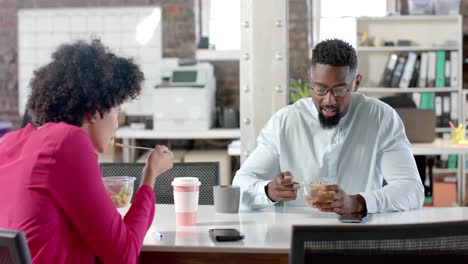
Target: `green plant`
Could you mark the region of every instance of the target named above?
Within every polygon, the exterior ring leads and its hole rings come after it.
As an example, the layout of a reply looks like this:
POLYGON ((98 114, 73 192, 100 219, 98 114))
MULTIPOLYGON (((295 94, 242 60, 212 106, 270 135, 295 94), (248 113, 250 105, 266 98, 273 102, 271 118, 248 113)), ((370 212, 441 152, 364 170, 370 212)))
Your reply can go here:
POLYGON ((308 83, 304 82, 300 79, 295 80, 291 79, 289 86, 289 100, 291 104, 294 103, 300 99, 310 97, 310 87, 308 83))

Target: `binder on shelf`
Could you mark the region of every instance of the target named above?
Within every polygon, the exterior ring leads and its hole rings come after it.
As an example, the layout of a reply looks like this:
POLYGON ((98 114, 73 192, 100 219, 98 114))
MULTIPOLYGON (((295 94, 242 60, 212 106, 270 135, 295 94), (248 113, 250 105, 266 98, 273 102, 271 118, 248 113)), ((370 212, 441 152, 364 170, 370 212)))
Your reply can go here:
POLYGON ((428 57, 427 76, 427 80, 426 87, 435 87, 435 83, 436 65, 436 53, 432 51, 430 52, 428 52, 428 57))
POLYGON ((418 55, 416 59, 416 61, 414 67, 413 73, 409 84, 409 87, 418 87, 419 76, 420 60, 420 56, 418 55))
POLYGON ((450 69, 451 67, 450 74, 451 77, 450 82, 450 86, 455 87, 459 86, 458 85, 458 58, 459 54, 458 51, 451 51, 450 54, 450 69))
POLYGON ((452 169, 458 168, 457 167, 458 156, 455 154, 450 154, 448 157, 447 168, 452 169))
POLYGON ((456 121, 457 121, 459 117, 458 110, 458 105, 459 101, 458 100, 459 97, 458 93, 453 92, 451 93, 450 94, 451 107, 450 116, 450 120, 455 122, 456 121))
MULTIPOLYGON (((447 168, 448 166, 448 160, 449 154, 441 154, 440 156, 441 164, 441 168, 447 168)), ((451 136, 450 137, 450 133, 443 133, 442 136, 443 139, 446 140, 450 140, 451 136)))
POLYGON ((383 75, 381 79, 380 86, 383 87, 391 87, 391 83, 393 74, 398 60, 398 54, 394 53, 393 53, 389 55, 387 62, 386 67, 384 71, 383 75))
POLYGON ((427 82, 428 64, 428 52, 422 52, 420 56, 419 74, 419 78, 418 82, 417 87, 425 87, 427 86, 427 82))
MULTIPOLYGON (((464 96, 466 97, 464 98, 462 98, 464 102, 465 106, 467 106, 468 104, 468 94, 464 96)), ((465 118, 468 117, 468 107, 464 107, 464 114, 465 118)), ((467 120, 462 120, 465 121, 467 120)))
POLYGON ((451 85, 451 73, 450 56, 450 51, 446 51, 445 58, 445 83, 444 87, 450 87, 451 85))
POLYGON ((417 108, 421 108, 421 94, 419 93, 413 93, 412 96, 412 98, 414 102, 415 103, 417 108))
POLYGON ((442 97, 442 121, 441 126, 444 127, 450 127, 449 123, 451 119, 451 98, 449 93, 444 93, 442 97))
POLYGON ((415 66, 417 55, 415 52, 409 52, 407 56, 406 62, 402 72, 398 87, 403 88, 408 88, 412 77, 415 66))
POLYGON ((442 107, 443 102, 442 100, 442 96, 438 95, 436 95, 435 98, 435 104, 436 122, 436 126, 438 127, 442 127, 442 107))
POLYGON ((445 51, 441 50, 438 50, 436 54, 436 70, 435 83, 435 87, 445 87, 445 66, 446 62, 445 55, 445 51))
MULTIPOLYGON (((445 87, 445 51, 440 50, 436 52, 429 52, 428 67, 428 75, 427 73, 428 79, 428 87, 445 87)), ((427 92, 429 93, 424 93, 421 97, 421 109, 434 109, 434 98, 434 93, 427 92)), ((439 104, 440 109, 435 109, 436 110, 442 110, 441 106, 443 105, 439 104)), ((439 121, 442 122, 442 120, 439 121)))
POLYGON ((434 93, 430 92, 423 92, 422 94, 421 92, 421 96, 420 107, 422 109, 434 109, 434 93))
POLYGON ((407 55, 405 54, 400 54, 398 58, 397 64, 394 71, 392 78, 390 87, 399 87, 400 80, 402 76, 405 64, 407 59, 407 55))

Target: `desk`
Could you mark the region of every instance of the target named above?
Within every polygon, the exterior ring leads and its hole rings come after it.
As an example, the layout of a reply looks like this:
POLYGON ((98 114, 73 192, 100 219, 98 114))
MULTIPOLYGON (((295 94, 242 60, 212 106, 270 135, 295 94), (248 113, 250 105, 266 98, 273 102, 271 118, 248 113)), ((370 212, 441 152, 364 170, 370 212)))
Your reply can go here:
POLYGON ((454 154, 468 154, 468 145, 456 145, 451 143, 451 140, 438 138, 431 143, 412 143, 411 145, 412 151, 414 155, 433 155, 454 154))
POLYGON ((460 206, 463 202, 464 198, 466 194, 466 189, 465 162, 465 155, 468 154, 468 145, 460 145, 452 144, 451 140, 447 139, 443 139, 437 138, 434 142, 430 143, 412 143, 411 145, 412 151, 414 155, 434 155, 455 154, 459 154, 458 158, 457 187, 457 202, 460 206))
MULTIPOLYGON (((115 135, 116 138, 120 138, 123 140, 123 144, 131 145, 135 145, 136 139, 233 139, 240 138, 240 129, 214 129, 198 131, 158 131, 146 129, 136 129, 128 127, 123 127, 116 130, 115 135)), ((133 149, 123 148, 123 161, 126 162, 135 161, 135 150, 133 149)))
MULTIPOLYGON (((335 225, 344 225, 338 221, 336 213, 323 213, 309 207, 276 207, 272 206, 260 211, 245 211, 238 214, 216 214, 213 206, 199 206, 197 225, 177 227, 175 223, 175 215, 173 205, 156 205, 156 215, 150 228, 145 237, 139 263, 150 263, 156 260, 160 263, 208 263, 221 261, 225 264, 230 263, 287 263, 291 239, 292 225, 321 225, 326 224, 335 225), (245 236, 245 240, 234 242, 214 242, 209 238, 208 230, 212 228, 238 228, 245 236), (158 240, 153 236, 156 230, 163 235, 163 240, 158 240)), ((402 212, 378 214, 372 215, 369 221, 363 224, 370 225, 416 223, 464 220, 468 219, 468 207, 426 207, 421 209, 402 212)), ((129 209, 118 209, 123 214, 129 209)))
MULTIPOLYGON (((454 154, 458 154, 459 156, 458 162, 457 183, 458 192, 457 199, 458 204, 461 204, 466 194, 466 186, 464 162, 464 155, 468 154, 468 145, 458 145, 452 144, 450 140, 437 138, 434 142, 430 143, 412 143, 411 148, 414 155, 435 155, 454 154)), ((228 153, 231 155, 240 155, 241 151, 239 142, 234 142, 228 146, 228 153)))
MULTIPOLYGON (((443 139, 437 138, 434 142, 428 143, 411 143, 411 149, 414 155, 433 155, 454 154, 468 154, 468 145, 458 145, 452 144, 450 140, 443 139)), ((240 155, 241 152, 240 147, 240 141, 233 141, 229 146, 228 150, 230 155, 240 155)))

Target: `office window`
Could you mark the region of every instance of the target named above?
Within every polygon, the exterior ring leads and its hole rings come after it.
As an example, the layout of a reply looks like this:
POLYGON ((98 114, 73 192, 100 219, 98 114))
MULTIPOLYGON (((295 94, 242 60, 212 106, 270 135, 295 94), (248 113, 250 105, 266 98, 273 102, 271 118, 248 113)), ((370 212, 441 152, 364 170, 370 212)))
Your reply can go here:
POLYGON ((364 16, 386 16, 386 0, 356 0, 352 1, 346 0, 328 0, 324 1, 316 0, 320 1, 319 6, 319 15, 320 19, 319 24, 318 41, 331 38, 339 38, 347 41, 354 46, 356 46, 356 24, 355 17, 364 16))
POLYGON ((210 45, 213 45, 216 50, 240 50, 240 0, 210 0, 209 36, 210 40, 210 45))
MULTIPOLYGON (((18 52, 19 74, 19 112, 21 116, 25 111, 26 105, 30 90, 29 82, 35 69, 51 61, 51 54, 61 43, 69 43, 80 39, 89 40, 96 37, 101 39, 105 45, 120 55, 134 58, 141 68, 145 75, 143 91, 151 91, 156 84, 161 80, 159 70, 162 53, 162 36, 161 9, 157 7, 126 6, 128 7, 65 8, 41 9, 23 9, 18 11, 18 52)), ((139 101, 125 103, 124 107, 128 115, 132 113, 139 114, 139 101)))

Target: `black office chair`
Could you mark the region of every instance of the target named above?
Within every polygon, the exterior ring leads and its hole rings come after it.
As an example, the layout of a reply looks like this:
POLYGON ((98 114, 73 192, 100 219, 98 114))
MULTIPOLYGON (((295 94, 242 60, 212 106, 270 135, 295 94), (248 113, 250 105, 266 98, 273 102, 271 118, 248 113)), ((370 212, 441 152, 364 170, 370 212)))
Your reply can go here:
POLYGON ((422 263, 426 261, 441 260, 445 262, 449 260, 453 263, 468 263, 468 220, 462 221, 417 224, 373 225, 345 224, 339 225, 305 226, 292 226, 292 239, 289 259, 289 263, 297 264, 310 263, 354 263, 371 263, 375 264, 388 263, 407 263, 412 260, 416 263, 422 263))
MULTIPOLYGON (((199 205, 214 205, 213 194, 213 186, 219 185, 220 169, 219 162, 186 162, 184 163, 174 163, 173 168, 156 178, 154 188, 158 204, 173 204, 173 188, 171 184, 175 177, 198 177, 201 183, 199 191, 199 205)), ((103 177, 116 176, 131 176, 136 178, 134 186, 134 192, 135 194, 140 185, 143 168, 145 164, 141 163, 101 163, 100 166, 103 177)))
POLYGON ((22 232, 17 230, 0 229, 0 264, 28 264, 32 262, 26 238, 22 232))

